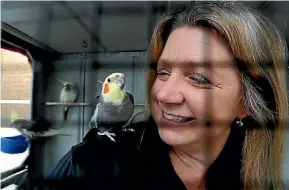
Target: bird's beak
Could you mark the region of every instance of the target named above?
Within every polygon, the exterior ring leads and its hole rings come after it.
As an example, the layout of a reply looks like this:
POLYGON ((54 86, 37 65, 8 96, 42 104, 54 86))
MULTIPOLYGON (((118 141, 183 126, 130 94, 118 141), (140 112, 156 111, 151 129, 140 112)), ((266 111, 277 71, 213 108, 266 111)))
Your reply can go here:
POLYGON ((66 82, 61 80, 58 78, 57 79, 57 80, 60 84, 61 86, 65 86, 66 82))

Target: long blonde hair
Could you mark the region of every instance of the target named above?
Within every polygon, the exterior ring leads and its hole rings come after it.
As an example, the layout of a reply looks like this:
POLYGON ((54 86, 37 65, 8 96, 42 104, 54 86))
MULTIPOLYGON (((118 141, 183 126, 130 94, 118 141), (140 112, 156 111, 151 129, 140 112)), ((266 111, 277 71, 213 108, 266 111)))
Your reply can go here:
MULTIPOLYGON (((236 2, 229 2, 225 1, 219 2, 198 1, 191 4, 181 11, 163 16, 156 25, 152 38, 148 54, 150 66, 153 67, 159 58, 169 35, 175 29, 184 26, 203 26, 208 27, 217 32, 227 41, 235 58, 243 88, 243 102, 248 112, 256 122, 247 127, 242 154, 242 180, 245 189, 251 189, 256 190, 263 189, 278 190, 283 189, 282 184, 283 151, 285 122, 287 121, 288 109, 286 82, 287 44, 275 25, 269 20, 256 11, 236 2), (269 126, 270 122, 274 124, 269 126), (270 98, 268 94, 272 95, 270 98), (263 89, 258 91, 259 88, 263 89)), ((154 69, 150 68, 148 71, 147 103, 149 112, 150 104, 149 100, 151 88, 156 78, 154 69)))

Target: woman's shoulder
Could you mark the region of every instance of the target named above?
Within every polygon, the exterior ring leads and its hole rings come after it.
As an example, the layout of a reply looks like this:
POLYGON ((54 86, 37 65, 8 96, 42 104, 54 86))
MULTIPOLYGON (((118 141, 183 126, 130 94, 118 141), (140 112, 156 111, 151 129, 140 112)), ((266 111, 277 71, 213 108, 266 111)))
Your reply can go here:
POLYGON ((107 153, 115 151, 121 149, 133 148, 133 147, 137 148, 140 144, 142 140, 145 130, 148 126, 149 125, 147 121, 140 121, 142 122, 132 123, 126 126, 120 133, 116 134, 115 138, 116 142, 111 141, 108 137, 98 135, 98 131, 99 132, 97 128, 90 129, 83 139, 84 140, 76 145, 72 146, 71 150, 70 150, 73 158, 84 157, 91 156, 97 154, 99 157, 99 154, 103 151, 107 153))
POLYGON ((88 184, 93 184, 97 181, 98 187, 104 185, 109 184, 113 184, 113 181, 118 179, 119 169, 122 168, 121 165, 128 165, 124 163, 126 163, 131 160, 132 161, 137 158, 138 152, 139 151, 138 146, 141 141, 141 137, 144 130, 147 124, 146 122, 139 122, 127 126, 128 129, 133 129, 126 132, 122 132, 121 134, 117 134, 116 142, 111 141, 108 137, 98 135, 98 129, 91 129, 85 136, 82 142, 72 147, 69 154, 71 155, 70 157, 71 167, 70 171, 72 176, 76 179, 85 179, 88 184))
POLYGON ((161 151, 156 151, 153 155, 151 151, 157 147, 154 139, 155 130, 149 130, 156 128, 148 121, 143 121, 141 122, 132 123, 125 128, 130 130, 125 130, 118 135, 117 133, 116 142, 111 141, 110 139, 104 136, 98 136, 98 129, 91 129, 84 137, 83 141, 72 147, 68 152, 52 171, 46 179, 56 179, 56 183, 53 187, 58 187, 58 181, 67 181, 66 179, 72 179, 73 183, 69 180, 64 184, 61 182, 61 187, 70 187, 72 183, 74 187, 81 186, 81 189, 102 189, 99 187, 104 187, 103 189, 116 189, 115 185, 119 179, 130 179, 134 177, 143 175, 141 171, 148 171, 150 174, 149 165, 151 158, 157 155, 161 151), (84 183, 87 188, 83 187, 84 183))

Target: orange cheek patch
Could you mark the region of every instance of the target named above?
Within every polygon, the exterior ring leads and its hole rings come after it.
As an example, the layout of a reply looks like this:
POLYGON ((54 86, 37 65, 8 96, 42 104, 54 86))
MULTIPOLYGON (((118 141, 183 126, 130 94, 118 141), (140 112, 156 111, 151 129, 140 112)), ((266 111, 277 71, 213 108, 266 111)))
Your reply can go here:
POLYGON ((104 88, 104 94, 108 93, 109 91, 109 86, 106 82, 104 88))

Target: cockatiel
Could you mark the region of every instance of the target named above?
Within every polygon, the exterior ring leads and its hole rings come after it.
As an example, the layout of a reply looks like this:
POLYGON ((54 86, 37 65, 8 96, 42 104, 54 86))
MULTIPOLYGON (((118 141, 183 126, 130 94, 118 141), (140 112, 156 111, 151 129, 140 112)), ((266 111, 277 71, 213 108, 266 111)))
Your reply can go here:
POLYGON ((96 128, 100 131, 97 135, 105 135, 115 142, 114 138, 111 136, 115 136, 115 134, 123 129, 124 125, 128 122, 132 115, 134 110, 134 98, 132 94, 126 92, 125 87, 125 75, 122 73, 113 73, 107 76, 102 86, 102 92, 98 97, 99 101, 96 107, 94 114, 91 119, 89 124, 90 128, 96 128))
MULTIPOLYGON (((60 102, 63 103, 72 103, 76 101, 77 99, 78 93, 78 89, 76 84, 74 83, 69 82, 60 80, 61 79, 57 79, 58 81, 62 86, 63 87, 60 96, 60 102)), ((63 115, 65 121, 67 118, 68 113, 69 109, 69 106, 65 106, 67 105, 63 106, 63 115)))
POLYGON ((54 129, 50 128, 51 124, 50 122, 45 119, 41 118, 39 118, 35 120, 28 120, 20 118, 16 112, 12 111, 10 118, 11 125, 10 126, 11 128, 15 128, 16 129, 24 136, 29 139, 34 139, 40 137, 46 137, 58 135, 69 135, 63 133, 59 130, 54 129))

